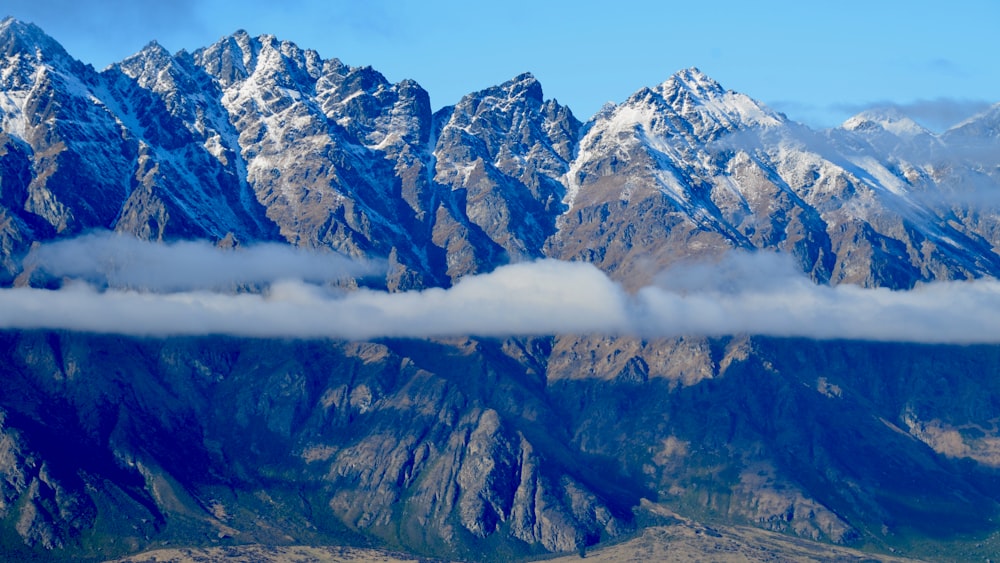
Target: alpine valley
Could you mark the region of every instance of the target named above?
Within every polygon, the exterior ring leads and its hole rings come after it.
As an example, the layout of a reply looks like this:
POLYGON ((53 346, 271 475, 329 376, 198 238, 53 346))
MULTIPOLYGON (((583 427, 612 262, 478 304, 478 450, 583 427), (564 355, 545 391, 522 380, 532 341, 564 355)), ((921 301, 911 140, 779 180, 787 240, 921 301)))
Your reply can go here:
MULTIPOLYGON (((347 546, 446 559, 507 560, 632 548, 662 559, 673 549, 743 549, 750 560, 859 560, 885 557, 980 561, 1000 554, 1000 346, 733 336, 656 338, 584 334, 508 337, 382 338, 365 341, 242 338, 233 336, 147 337, 35 329, 0 331, 0 560, 108 560, 160 548, 266 549, 347 546)), ((433 112, 429 96, 414 80, 391 84, 372 67, 354 68, 268 35, 236 33, 195 52, 170 53, 156 43, 100 72, 76 60, 38 27, 9 18, 0 23, 0 281, 5 288, 59 285, 25 265, 24 256, 38 246, 103 229, 153 241, 203 240, 229 248, 278 243, 383 262, 387 275, 345 283, 394 292, 451 287, 462 278, 544 258, 591 263, 630 291, 648 285, 671 264, 741 251, 782 253, 818 285, 906 290, 926 282, 1000 277, 1000 104, 940 134, 929 131, 895 110, 870 110, 831 130, 812 130, 690 68, 582 122, 525 73, 433 112)))

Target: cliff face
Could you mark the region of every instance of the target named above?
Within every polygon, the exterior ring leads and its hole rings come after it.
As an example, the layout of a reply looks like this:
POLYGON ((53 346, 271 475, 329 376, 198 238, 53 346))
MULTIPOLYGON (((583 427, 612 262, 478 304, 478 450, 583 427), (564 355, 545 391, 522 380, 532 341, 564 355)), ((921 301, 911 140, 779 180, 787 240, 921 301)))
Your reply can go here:
POLYGON ((640 498, 698 517, 729 521, 836 543, 906 547, 931 536, 939 540, 989 534, 996 505, 995 377, 1000 357, 994 347, 925 347, 897 344, 829 343, 764 339, 684 340, 649 342, 621 339, 390 341, 364 344, 197 339, 143 340, 64 334, 4 334, 5 366, 3 456, 4 520, 26 545, 98 556, 156 541, 313 543, 369 536, 419 552, 471 557, 486 547, 511 555, 543 550, 569 551, 635 530, 640 498))
POLYGON ((138 342, 116 338, 22 333, 5 337, 10 379, 3 400, 15 406, 6 419, 23 423, 25 432, 4 426, 5 508, 26 544, 52 548, 107 532, 95 522, 121 520, 120 510, 145 526, 130 535, 136 543, 158 535, 222 533, 244 541, 311 541, 352 530, 422 551, 460 554, 485 541, 516 553, 539 549, 565 551, 630 530, 629 505, 604 493, 596 475, 576 461, 564 435, 546 432, 562 418, 548 406, 542 380, 519 369, 498 344, 467 341, 450 343, 398 342, 359 344, 258 342, 211 339, 138 342), (82 461, 65 451, 54 460, 46 431, 67 433, 63 438, 88 454, 82 461), (62 467, 71 462, 82 471, 64 484, 47 475, 46 463, 62 467), (100 359, 109 356, 124 358, 111 364, 100 359))
MULTIPOLYGON (((571 551, 657 523, 663 508, 698 519, 751 525, 824 542, 987 557, 1000 495, 998 348, 774 339, 749 336, 660 338, 585 335, 355 342, 101 336, 62 332, 0 332, 0 548, 7 557, 109 557, 165 542, 182 544, 374 542, 427 555, 504 559, 549 551, 571 551)), ((591 262, 630 290, 647 285, 665 266, 693 257, 722 255, 732 249, 782 251, 817 283, 902 289, 926 282, 1000 275, 997 214, 980 204, 997 184, 995 110, 937 136, 896 115, 867 112, 830 131, 812 131, 690 68, 581 123, 526 73, 432 113, 429 95, 413 80, 392 84, 372 68, 355 68, 276 38, 238 32, 194 53, 169 53, 156 44, 101 72, 77 62, 38 28, 8 19, 0 24, 0 260, 4 285, 37 283, 19 260, 32 245, 111 229, 155 241, 205 239, 224 246, 274 242, 387 261, 389 275, 372 283, 392 291, 443 286, 505 264, 547 257, 591 262)))

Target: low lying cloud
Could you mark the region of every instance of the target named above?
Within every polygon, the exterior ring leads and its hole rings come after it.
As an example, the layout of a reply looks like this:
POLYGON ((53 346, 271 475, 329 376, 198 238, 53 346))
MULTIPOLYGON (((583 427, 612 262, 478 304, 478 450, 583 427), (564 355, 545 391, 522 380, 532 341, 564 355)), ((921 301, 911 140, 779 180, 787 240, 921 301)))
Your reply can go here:
POLYGON ((384 273, 384 264, 355 260, 333 252, 308 251, 280 243, 257 244, 233 250, 220 248, 205 241, 181 241, 163 244, 149 243, 130 236, 106 232, 97 232, 83 236, 45 244, 32 249, 24 260, 24 265, 38 277, 71 278, 110 288, 160 292, 202 289, 223 290, 246 284, 264 284, 286 279, 320 282, 384 273))
MULTIPOLYGON (((699 279, 706 283, 701 289, 678 290, 662 285, 642 288, 633 301, 638 307, 635 319, 639 334, 660 335, 694 334, 713 335, 749 333, 767 336, 933 343, 1000 343, 1000 319, 990 311, 1000 306, 1000 282, 989 280, 938 282, 920 285, 911 290, 868 289, 853 285, 821 286, 795 272, 790 260, 775 254, 734 254, 714 266, 699 264, 682 271, 689 288, 699 279)), ((669 281, 673 276, 668 271, 664 277, 669 281)))
MULTIPOLYGON (((630 294, 590 263, 548 260, 504 266, 489 274, 466 277, 451 288, 395 293, 367 290, 345 291, 300 280, 272 281, 263 293, 239 293, 214 291, 188 283, 183 290, 167 292, 96 287, 83 281, 65 284, 61 289, 12 288, 0 290, 0 329, 52 329, 151 336, 224 334, 238 336, 355 339, 465 335, 489 336, 597 333, 651 337, 746 334, 825 339, 848 339, 937 343, 1000 343, 1000 282, 989 280, 930 283, 909 291, 816 285, 797 271, 790 257, 776 254, 735 252, 716 262, 690 263, 666 270, 653 284, 630 294)), ((236 270, 253 271, 249 264, 258 254, 231 252, 236 270)), ((71 270, 52 255, 45 255, 47 268, 71 270)), ((191 277, 217 288, 217 274, 191 277)), ((166 250, 142 242, 135 248, 155 254, 166 250)), ((303 266, 297 272, 313 272, 303 266)))
POLYGON ((452 288, 396 293, 365 290, 350 291, 332 290, 300 281, 278 281, 262 294, 188 291, 167 294, 116 290, 99 291, 86 284, 70 284, 57 291, 21 287, 0 291, 0 310, 5 311, 0 324, 5 328, 42 328, 157 336, 223 334, 240 336, 363 339, 385 336, 438 336, 472 334, 488 335, 626 331, 628 327, 626 297, 622 289, 589 264, 545 261, 504 267, 490 274, 466 278, 452 288))

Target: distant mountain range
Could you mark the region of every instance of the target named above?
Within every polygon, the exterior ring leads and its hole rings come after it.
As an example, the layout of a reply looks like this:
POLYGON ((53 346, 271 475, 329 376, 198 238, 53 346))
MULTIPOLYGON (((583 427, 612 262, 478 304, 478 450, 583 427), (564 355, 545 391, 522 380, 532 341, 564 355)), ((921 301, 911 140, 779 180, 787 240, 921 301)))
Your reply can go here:
MULTIPOLYGON (((932 559, 980 561, 1000 551, 1000 347, 723 336, 569 335, 344 341, 212 337, 150 338, 42 330, 0 331, 0 553, 7 557, 106 559, 160 546, 343 544, 384 547, 428 556, 499 560, 580 549, 666 523, 660 506, 692 520, 754 526, 814 540, 932 559)), ((814 131, 691 68, 582 122, 526 73, 432 113, 428 94, 413 80, 392 84, 371 67, 355 68, 271 36, 238 32, 196 52, 170 53, 156 43, 100 72, 76 60, 36 26, 8 18, 0 24, 0 283, 9 287, 60 286, 27 266, 23 256, 42 245, 106 229, 150 241, 205 240, 226 248, 273 242, 385 263, 386 276, 346 283, 395 292, 452 285, 464 278, 540 258, 589 262, 630 291, 650 285, 666 267, 738 251, 779 253, 819 285, 908 290, 926 282, 1000 278, 1000 105, 936 135, 895 110, 863 112, 833 130, 814 131)))

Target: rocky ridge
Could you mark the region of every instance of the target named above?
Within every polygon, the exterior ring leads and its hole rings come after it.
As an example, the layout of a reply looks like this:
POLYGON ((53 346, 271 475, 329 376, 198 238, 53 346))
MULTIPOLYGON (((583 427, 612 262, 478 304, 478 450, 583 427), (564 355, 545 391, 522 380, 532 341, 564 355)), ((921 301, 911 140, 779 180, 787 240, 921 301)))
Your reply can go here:
MULTIPOLYGON (((367 343, 254 341, 221 338, 150 340, 64 333, 0 333, 5 383, 0 392, 0 546, 7 557, 111 557, 163 542, 186 544, 315 544, 372 542, 417 553, 462 558, 493 551, 499 559, 585 547, 644 527, 642 498, 696 518, 744 524, 823 541, 939 555, 955 545, 968 560, 988 555, 998 506, 996 348, 773 340, 753 337, 659 339, 565 335, 512 339, 388 340, 367 343)), ((546 257, 590 261, 631 289, 646 284, 667 264, 735 249, 784 251, 817 282, 906 289, 924 281, 996 276, 1000 270, 998 215, 988 204, 997 181, 996 107, 938 136, 893 113, 868 112, 831 131, 813 131, 689 68, 582 123, 526 73, 432 113, 429 94, 410 79, 392 84, 370 67, 352 67, 279 39, 239 32, 201 50, 171 54, 156 43, 100 72, 75 60, 37 27, 7 18, 0 25, 0 252, 5 283, 32 283, 17 260, 33 244, 105 228, 152 240, 207 239, 225 244, 273 241, 388 261, 388 290, 439 286, 511 262, 546 257)))

